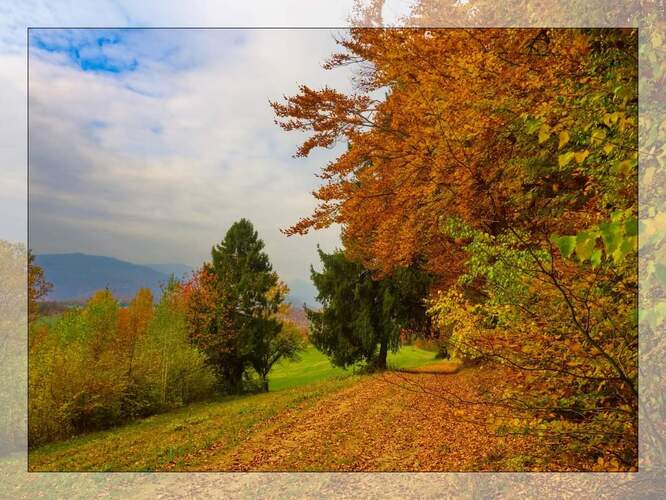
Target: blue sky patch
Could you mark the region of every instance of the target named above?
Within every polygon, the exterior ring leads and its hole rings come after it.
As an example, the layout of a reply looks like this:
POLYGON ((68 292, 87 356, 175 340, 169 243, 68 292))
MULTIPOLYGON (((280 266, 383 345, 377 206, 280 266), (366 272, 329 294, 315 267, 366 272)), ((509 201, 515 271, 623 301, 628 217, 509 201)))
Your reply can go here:
POLYGON ((30 46, 51 53, 57 53, 65 55, 71 63, 77 66, 84 71, 118 74, 135 71, 139 65, 137 58, 132 55, 121 30, 32 30, 30 40, 30 46))

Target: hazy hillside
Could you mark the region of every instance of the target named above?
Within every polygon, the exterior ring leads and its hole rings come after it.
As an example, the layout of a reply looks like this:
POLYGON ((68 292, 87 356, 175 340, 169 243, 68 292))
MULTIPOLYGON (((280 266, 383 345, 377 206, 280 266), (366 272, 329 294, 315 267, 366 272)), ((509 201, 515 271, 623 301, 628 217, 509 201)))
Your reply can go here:
MULTIPOLYGON (((70 253, 66 254, 48 254, 36 255, 36 263, 43 267, 47 281, 53 284, 53 288, 45 300, 52 301, 78 301, 87 299, 95 291, 108 287, 117 298, 124 300, 133 297, 137 290, 142 287, 151 288, 156 299, 161 295, 160 285, 165 284, 172 273, 177 279, 187 278, 194 268, 184 264, 172 263, 140 265, 105 256, 97 256, 80 253, 70 253)), ((299 311, 305 302, 309 307, 318 307, 315 297, 316 291, 312 283, 302 280, 295 280, 289 284, 291 289, 287 299, 299 311)))
POLYGON ((144 287, 150 288, 156 299, 160 294, 160 285, 166 283, 168 275, 146 266, 139 265, 104 256, 96 256, 79 253, 69 254, 45 254, 36 256, 36 263, 44 269, 45 279, 54 285, 46 299, 62 301, 67 300, 79 300, 86 299, 97 290, 108 287, 116 297, 122 300, 132 298, 138 289, 144 287))
POLYGON ((288 297, 288 301, 299 308, 301 308, 305 303, 309 307, 317 308, 321 305, 316 300, 316 296, 317 292, 312 282, 310 281, 299 279, 295 279, 288 282, 290 290, 288 297))
POLYGON ((173 274, 177 279, 186 278, 195 269, 192 267, 184 264, 174 263, 167 263, 163 264, 146 264, 145 266, 150 268, 156 271, 164 274, 168 276, 173 274))

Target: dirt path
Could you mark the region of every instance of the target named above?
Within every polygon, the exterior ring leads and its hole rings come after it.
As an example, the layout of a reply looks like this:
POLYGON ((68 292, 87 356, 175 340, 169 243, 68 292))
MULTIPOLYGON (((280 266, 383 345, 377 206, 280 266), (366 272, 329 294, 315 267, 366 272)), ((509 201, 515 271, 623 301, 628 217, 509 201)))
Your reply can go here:
POLYGON ((492 374, 478 369, 468 369, 451 375, 436 369, 422 372, 400 373, 391 372, 370 377, 351 387, 309 404, 305 403, 278 414, 236 447, 217 456, 213 449, 208 455, 191 457, 190 467, 197 470, 264 471, 416 471, 455 471, 493 469, 497 458, 520 453, 528 447, 528 443, 517 438, 500 438, 490 435, 475 421, 483 421, 485 408, 481 405, 468 405, 460 401, 479 400, 479 393, 492 374))

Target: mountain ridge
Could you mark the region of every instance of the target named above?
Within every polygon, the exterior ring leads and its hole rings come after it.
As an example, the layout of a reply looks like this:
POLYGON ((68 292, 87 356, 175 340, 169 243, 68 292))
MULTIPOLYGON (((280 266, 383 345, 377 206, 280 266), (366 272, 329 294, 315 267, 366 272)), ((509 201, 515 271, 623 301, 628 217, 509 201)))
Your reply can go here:
MULTIPOLYGON (((87 254, 80 252, 63 253, 35 254, 35 261, 44 271, 45 279, 54 286, 44 300, 58 302, 78 302, 87 300, 92 294, 101 289, 108 288, 120 301, 129 301, 140 288, 150 288, 156 302, 161 295, 161 287, 167 283, 172 274, 178 279, 187 278, 195 268, 188 265, 179 263, 145 264, 138 264, 113 257, 87 254)), ((296 279, 286 300, 299 309, 306 303, 311 307, 317 305, 312 284, 304 280, 296 279)))
POLYGON ((77 301, 86 300, 97 290, 108 288, 119 300, 130 300, 140 288, 149 288, 157 300, 161 295, 161 287, 168 282, 169 275, 154 269, 149 266, 133 263, 112 257, 86 254, 79 252, 71 253, 47 254, 35 254, 35 263, 43 268, 46 281, 53 284, 53 288, 44 299, 52 301, 77 301))

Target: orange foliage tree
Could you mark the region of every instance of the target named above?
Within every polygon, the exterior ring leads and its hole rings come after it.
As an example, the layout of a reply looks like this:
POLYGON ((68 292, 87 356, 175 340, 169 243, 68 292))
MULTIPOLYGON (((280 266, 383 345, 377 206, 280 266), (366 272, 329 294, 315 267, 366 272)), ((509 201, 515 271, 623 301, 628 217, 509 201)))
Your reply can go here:
POLYGON ((445 294, 433 297, 432 312, 445 335, 461 355, 488 357, 520 372, 505 393, 495 398, 518 397, 520 408, 535 411, 538 423, 528 428, 577 441, 591 457, 613 462, 615 467, 633 467, 636 459, 637 360, 636 297, 637 37, 636 30, 474 29, 353 29, 324 67, 355 66, 355 91, 347 95, 330 88, 316 90, 302 85, 298 94, 272 104, 281 128, 310 132, 296 156, 306 156, 315 148, 346 142, 347 150, 321 169, 316 211, 285 231, 289 236, 339 223, 347 255, 381 274, 419 261, 438 278, 435 287, 445 294))

